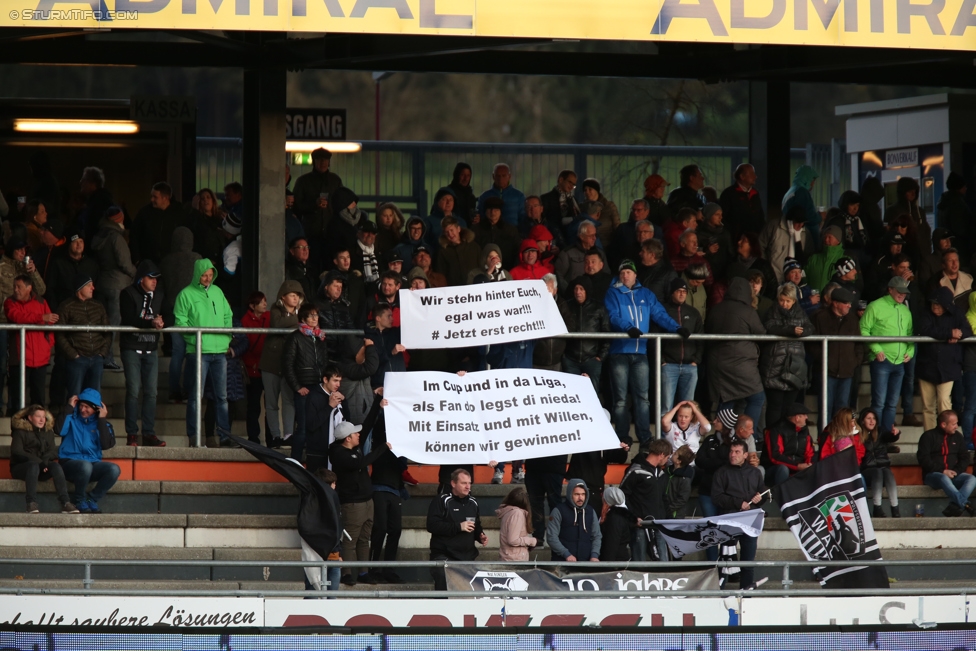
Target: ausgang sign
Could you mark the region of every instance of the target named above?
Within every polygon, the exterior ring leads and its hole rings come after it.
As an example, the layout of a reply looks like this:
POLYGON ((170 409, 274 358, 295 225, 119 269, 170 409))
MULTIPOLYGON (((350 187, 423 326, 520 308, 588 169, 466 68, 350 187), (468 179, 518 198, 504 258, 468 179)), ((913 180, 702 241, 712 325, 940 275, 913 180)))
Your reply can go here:
POLYGON ((25 0, 5 2, 7 9, 0 13, 0 27, 69 27, 377 33, 438 34, 508 37, 790 44, 976 50, 976 0, 441 0, 25 0))
POLYGON ((287 108, 286 113, 286 140, 346 140, 346 109, 317 109, 287 108))

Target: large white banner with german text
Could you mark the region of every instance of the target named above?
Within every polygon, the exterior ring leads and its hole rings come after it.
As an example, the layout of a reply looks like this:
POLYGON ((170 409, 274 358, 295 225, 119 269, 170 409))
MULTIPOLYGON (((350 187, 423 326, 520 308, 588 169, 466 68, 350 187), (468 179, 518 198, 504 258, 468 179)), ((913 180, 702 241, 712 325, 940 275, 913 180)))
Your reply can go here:
POLYGON ((401 343, 408 349, 459 348, 543 338, 566 333, 567 329, 555 301, 542 280, 525 280, 420 290, 400 289, 401 343))
POLYGON ((588 378, 559 372, 531 369, 504 369, 458 375, 438 372, 386 373, 384 395, 389 402, 386 412, 388 438, 396 454, 421 463, 483 463, 550 456, 616 448, 619 443, 588 378))

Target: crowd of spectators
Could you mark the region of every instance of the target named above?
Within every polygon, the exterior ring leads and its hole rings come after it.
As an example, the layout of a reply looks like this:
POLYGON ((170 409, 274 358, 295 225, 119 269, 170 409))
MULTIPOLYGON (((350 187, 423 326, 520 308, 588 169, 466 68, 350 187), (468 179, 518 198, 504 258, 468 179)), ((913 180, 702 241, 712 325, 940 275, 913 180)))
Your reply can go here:
MULTIPOLYGON (((187 435, 196 440, 196 373, 191 371, 197 336, 160 333, 165 326, 291 328, 291 335, 201 335, 207 445, 228 445, 234 401, 246 400, 247 437, 273 447, 290 446, 294 459, 336 470, 339 496, 359 524, 354 553, 365 562, 376 494, 398 495, 411 480, 403 461, 386 448, 380 400, 386 371, 540 368, 587 375, 610 414, 621 450, 512 464, 511 482, 529 484, 525 505, 534 515, 510 541, 550 540, 559 557, 599 557, 601 540, 572 533, 575 549, 561 543, 568 521, 588 523, 588 499, 599 496, 614 521, 626 506, 639 518, 680 512, 682 505, 644 501, 631 485, 694 477, 706 511, 721 512, 746 503, 757 506, 752 495, 716 493, 716 477, 725 464, 751 467, 771 486, 835 450, 855 445, 879 511, 884 483, 897 517, 897 490, 884 462, 899 433, 894 417, 900 400, 905 425, 949 436, 946 423, 957 421, 967 445, 976 417, 976 348, 957 344, 974 333, 976 306, 968 258, 973 226, 964 179, 954 172, 948 179, 933 231, 919 203, 919 183, 905 176, 897 184, 897 201, 882 210, 883 189, 874 177, 821 213, 812 200, 817 171, 801 165, 773 220, 760 201, 755 168, 742 163, 724 190, 707 187, 703 170, 693 163, 681 169, 675 188, 658 173, 646 178, 643 197, 625 200, 623 215, 598 181, 564 169, 549 192, 525 196, 508 164, 495 165, 488 188, 478 194, 470 166, 459 162, 450 184, 438 190, 427 215, 410 216, 391 203, 380 204, 373 219, 331 168, 331 153, 322 148, 312 153, 313 167, 286 192, 286 262, 277 294, 245 293, 241 283, 241 232, 247 229, 240 183, 225 186, 222 203, 213 189, 202 189, 182 206, 164 181, 151 186, 148 203, 133 216, 115 204, 101 169, 85 167, 79 184, 84 203, 77 215, 63 215, 43 196, 30 196, 13 210, 2 204, 4 251, 0 264, 1 321, 20 324, 123 325, 141 328, 118 338, 121 365, 115 362, 113 336, 102 332, 28 333, 25 362, 30 402, 63 414, 75 413, 66 398, 100 390, 103 371, 125 371, 125 427, 128 445, 166 445, 154 430, 159 350, 170 356, 168 400, 186 404, 187 435), (400 340, 399 291, 513 280, 543 279, 571 333, 625 332, 627 338, 530 340, 450 351, 405 349, 400 340), (821 364, 828 365, 827 426, 815 437, 807 433, 805 396, 821 364), (935 344, 836 342, 821 360, 821 347, 803 344, 813 334, 931 336, 935 344), (640 450, 621 491, 603 491, 602 469, 635 444, 640 450), (386 485, 373 481, 369 512, 359 506, 369 493, 360 472, 368 464, 387 464, 386 485), (574 485, 564 505, 550 484, 569 462, 574 485), (662 343, 660 372, 644 335, 655 331, 681 334, 662 343), (859 402, 862 364, 870 367, 871 399, 859 402), (660 391, 665 418, 651 423, 650 401, 660 391), (689 336, 701 333, 740 336, 736 340, 702 342, 689 336), (371 423, 361 443, 343 423, 371 423), (365 329, 365 336, 325 336, 331 329, 365 329), (558 517, 543 529, 544 500, 558 517), (750 336, 781 335, 787 340, 757 343, 750 336), (922 420, 914 414, 914 392, 921 393, 922 420)), ((443 503, 469 500, 470 468, 442 468, 443 503)), ((10 369, 8 397, 19 392, 18 335, 0 331, 0 365, 10 369)), ((395 559, 399 516, 384 502, 386 550, 395 559)), ((16 398, 7 398, 7 412, 23 426, 41 412, 19 412, 16 398)), ((630 540, 633 558, 648 556, 648 541, 630 540)), ((964 492, 973 488, 954 473, 949 485, 964 492)), ((342 577, 345 582, 371 579, 367 572, 342 577)), ((505 464, 498 464, 492 482, 503 482, 505 464)), ((478 539, 478 521, 460 530, 478 539)), ((970 505, 953 497, 960 512, 970 505)))

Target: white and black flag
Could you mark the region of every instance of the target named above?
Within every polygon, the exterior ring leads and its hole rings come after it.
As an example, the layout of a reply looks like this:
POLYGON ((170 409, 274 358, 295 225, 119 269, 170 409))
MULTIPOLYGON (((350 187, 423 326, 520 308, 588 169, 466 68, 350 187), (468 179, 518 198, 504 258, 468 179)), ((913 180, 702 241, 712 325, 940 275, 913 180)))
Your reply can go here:
POLYGON ((697 519, 655 520, 652 523, 659 535, 664 537, 671 553, 676 558, 681 558, 687 554, 702 551, 710 547, 726 544, 730 544, 734 547, 736 538, 743 535, 758 537, 762 532, 764 521, 764 513, 760 508, 752 510, 697 519))
MULTIPOLYGON (((780 504, 783 516, 808 560, 829 560, 834 561, 857 560, 881 560, 881 555, 869 513, 865 490, 858 467, 855 449, 849 448, 828 457, 775 488, 775 499, 780 504)), ((823 587, 831 589, 858 588, 885 588, 889 586, 886 569, 882 567, 851 566, 847 567, 814 568, 814 572, 823 587)))

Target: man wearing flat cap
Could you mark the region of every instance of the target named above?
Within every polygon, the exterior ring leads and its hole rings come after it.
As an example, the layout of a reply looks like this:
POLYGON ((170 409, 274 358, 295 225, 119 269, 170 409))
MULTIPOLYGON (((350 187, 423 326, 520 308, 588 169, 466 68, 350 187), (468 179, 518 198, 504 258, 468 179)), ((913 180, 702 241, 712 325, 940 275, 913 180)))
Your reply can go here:
MULTIPOLYGON (((869 344, 871 356, 871 408, 881 416, 881 430, 891 431, 894 424, 896 408, 905 372, 905 366, 915 355, 915 344, 908 342, 874 342, 869 344)), ((906 304, 910 292, 908 282, 900 276, 893 276, 889 282, 886 295, 870 303, 860 322, 861 335, 867 337, 890 336, 904 337, 913 335, 913 321, 911 312, 906 304)))

